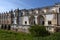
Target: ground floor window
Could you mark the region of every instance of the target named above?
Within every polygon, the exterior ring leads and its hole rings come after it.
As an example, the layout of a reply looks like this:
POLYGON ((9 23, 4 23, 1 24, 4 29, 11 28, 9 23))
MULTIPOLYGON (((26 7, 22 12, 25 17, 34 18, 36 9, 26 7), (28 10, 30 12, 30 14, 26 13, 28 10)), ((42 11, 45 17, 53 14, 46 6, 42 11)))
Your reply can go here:
POLYGON ((42 21, 42 25, 44 25, 44 21, 42 21))
POLYGON ((27 21, 25 21, 25 24, 27 24, 27 21))
POLYGON ((51 25, 51 21, 48 21, 48 24, 51 25))
POLYGON ((34 24, 37 24, 35 22, 34 20, 34 24))

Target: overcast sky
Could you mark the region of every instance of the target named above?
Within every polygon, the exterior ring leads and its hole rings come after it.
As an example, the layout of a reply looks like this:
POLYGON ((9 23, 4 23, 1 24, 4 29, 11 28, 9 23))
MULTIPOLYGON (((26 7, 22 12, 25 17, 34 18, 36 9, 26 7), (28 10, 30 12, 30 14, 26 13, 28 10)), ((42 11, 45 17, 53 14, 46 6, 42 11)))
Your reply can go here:
POLYGON ((21 9, 27 9, 34 8, 47 6, 54 5, 54 3, 60 2, 60 0, 0 0, 0 12, 5 12, 10 10, 13 9, 13 10, 18 8, 21 9))

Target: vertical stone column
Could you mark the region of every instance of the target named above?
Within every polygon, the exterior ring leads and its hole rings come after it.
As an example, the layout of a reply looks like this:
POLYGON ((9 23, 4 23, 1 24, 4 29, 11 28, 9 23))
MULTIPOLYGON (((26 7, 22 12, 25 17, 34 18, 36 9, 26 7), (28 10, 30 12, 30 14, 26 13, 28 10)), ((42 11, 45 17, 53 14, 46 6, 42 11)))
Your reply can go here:
POLYGON ((6 29, 8 30, 8 25, 6 25, 6 29))
POLYGON ((38 24, 37 20, 37 16, 35 16, 35 23, 38 24))
POLYGON ((3 30, 5 26, 3 23, 3 30))
POLYGON ((43 25, 48 26, 48 21, 46 15, 45 16, 45 24, 43 25))
POLYGON ((0 23, 0 28, 1 30, 1 26, 2 26, 0 23))

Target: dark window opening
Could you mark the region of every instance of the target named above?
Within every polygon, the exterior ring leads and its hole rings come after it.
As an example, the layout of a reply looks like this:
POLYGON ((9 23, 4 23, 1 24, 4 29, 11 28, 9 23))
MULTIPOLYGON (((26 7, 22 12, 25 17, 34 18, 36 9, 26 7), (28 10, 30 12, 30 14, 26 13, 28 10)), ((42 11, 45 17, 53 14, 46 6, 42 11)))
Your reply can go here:
POLYGON ((1 29, 3 29, 3 25, 2 24, 1 29))
POLYGON ((37 24, 35 22, 34 20, 34 24, 37 24))
POLYGON ((11 22, 14 23, 14 21, 11 22))
POLYGON ((4 29, 7 29, 7 26, 5 24, 4 29))
POLYGON ((27 24, 27 21, 25 21, 25 24, 27 24))
POLYGON ((48 21, 48 24, 51 25, 51 21, 48 21))
POLYGON ((42 21, 42 25, 44 25, 44 21, 42 21))
POLYGON ((59 11, 60 13, 60 9, 59 7, 59 11))
POLYGON ((8 24, 8 30, 12 29, 11 28, 10 24, 9 26, 8 24))

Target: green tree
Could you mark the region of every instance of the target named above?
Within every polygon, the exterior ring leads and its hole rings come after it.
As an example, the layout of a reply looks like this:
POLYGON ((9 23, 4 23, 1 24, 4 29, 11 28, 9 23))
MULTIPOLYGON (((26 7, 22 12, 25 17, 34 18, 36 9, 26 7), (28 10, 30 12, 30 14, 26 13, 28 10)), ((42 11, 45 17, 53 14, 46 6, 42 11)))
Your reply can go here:
POLYGON ((39 36, 37 37, 41 36, 43 37, 44 36, 48 36, 50 33, 46 30, 45 26, 33 25, 35 26, 31 26, 29 29, 29 30, 31 34, 31 35, 35 36, 39 36))

